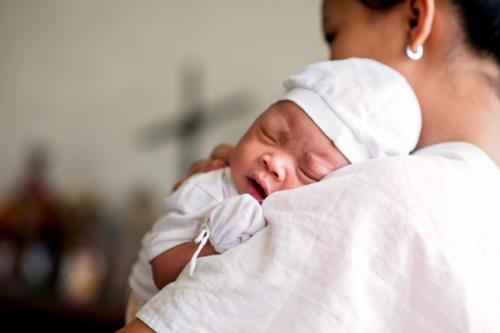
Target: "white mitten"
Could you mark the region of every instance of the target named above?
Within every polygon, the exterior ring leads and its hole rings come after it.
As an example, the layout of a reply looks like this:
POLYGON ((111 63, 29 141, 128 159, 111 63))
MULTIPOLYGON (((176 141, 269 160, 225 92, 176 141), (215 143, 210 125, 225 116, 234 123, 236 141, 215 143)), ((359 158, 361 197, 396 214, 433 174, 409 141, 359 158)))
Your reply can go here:
POLYGON ((194 271, 197 257, 199 253, 208 240, 218 253, 222 253, 235 246, 248 240, 251 236, 264 227, 266 223, 262 213, 261 205, 248 193, 228 198, 214 208, 200 228, 200 232, 195 242, 200 244, 193 256, 190 263, 190 276, 194 271))
POLYGON ((221 204, 213 209, 206 223, 210 232, 209 239, 214 248, 218 253, 222 253, 235 246, 248 240, 251 236, 264 227, 266 223, 262 213, 262 209, 258 201, 248 194, 244 194, 232 197, 227 199, 221 204))

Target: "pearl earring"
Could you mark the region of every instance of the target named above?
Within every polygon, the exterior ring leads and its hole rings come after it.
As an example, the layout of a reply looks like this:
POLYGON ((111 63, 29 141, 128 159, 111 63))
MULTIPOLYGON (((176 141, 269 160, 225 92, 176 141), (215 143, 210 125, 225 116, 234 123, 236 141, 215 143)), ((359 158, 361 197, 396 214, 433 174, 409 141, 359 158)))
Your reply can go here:
POLYGON ((407 46, 405 50, 407 55, 409 59, 414 60, 418 60, 422 58, 424 51, 423 46, 421 45, 419 45, 416 51, 413 51, 410 46, 407 46))

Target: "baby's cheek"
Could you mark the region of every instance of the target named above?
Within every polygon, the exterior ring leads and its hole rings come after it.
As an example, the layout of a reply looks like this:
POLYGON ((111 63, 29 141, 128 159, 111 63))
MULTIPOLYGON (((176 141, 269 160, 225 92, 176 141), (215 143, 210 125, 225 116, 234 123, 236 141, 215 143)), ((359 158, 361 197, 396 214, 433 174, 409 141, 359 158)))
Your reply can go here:
POLYGON ((245 191, 245 173, 242 167, 241 162, 241 161, 236 158, 232 162, 230 166, 231 176, 234 183, 239 193, 244 193, 245 191))
POLYGON ((280 190, 288 190, 296 188, 307 185, 310 183, 301 180, 296 176, 293 177, 293 178, 287 179, 287 183, 286 181, 280 190))

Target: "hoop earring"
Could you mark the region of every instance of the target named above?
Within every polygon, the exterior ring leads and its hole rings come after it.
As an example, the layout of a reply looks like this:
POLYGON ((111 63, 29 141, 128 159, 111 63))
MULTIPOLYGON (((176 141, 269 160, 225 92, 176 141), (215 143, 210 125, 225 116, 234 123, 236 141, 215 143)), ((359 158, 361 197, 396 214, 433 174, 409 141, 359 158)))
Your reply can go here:
POLYGON ((416 51, 413 51, 410 46, 407 46, 405 50, 407 55, 409 59, 414 60, 418 60, 422 58, 424 51, 423 46, 421 45, 419 45, 416 51))

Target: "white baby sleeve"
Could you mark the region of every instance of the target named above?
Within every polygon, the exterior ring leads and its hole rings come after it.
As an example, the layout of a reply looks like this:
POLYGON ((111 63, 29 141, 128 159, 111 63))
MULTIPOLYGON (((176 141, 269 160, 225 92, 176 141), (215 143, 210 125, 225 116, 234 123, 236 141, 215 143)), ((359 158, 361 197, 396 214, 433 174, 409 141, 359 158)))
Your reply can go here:
POLYGON ((196 184, 187 184, 167 198, 164 203, 165 213, 153 226, 151 230, 144 238, 142 244, 149 262, 162 253, 182 243, 192 241, 199 231, 199 227, 203 222, 210 211, 218 202, 196 184))
POLYGON ((180 244, 192 241, 199 232, 200 226, 206 219, 213 207, 223 200, 222 195, 216 197, 216 189, 211 190, 210 186, 214 187, 221 184, 217 182, 217 175, 203 174, 202 176, 192 178, 164 201, 164 208, 165 212, 156 222, 152 228, 142 239, 142 247, 138 259, 134 265, 129 280, 129 284, 131 289, 141 302, 145 302, 159 291, 153 281, 153 275, 150 262, 160 254, 180 244))

